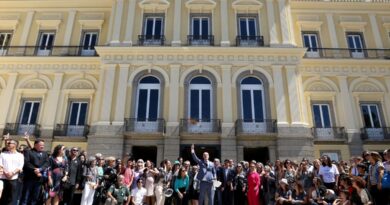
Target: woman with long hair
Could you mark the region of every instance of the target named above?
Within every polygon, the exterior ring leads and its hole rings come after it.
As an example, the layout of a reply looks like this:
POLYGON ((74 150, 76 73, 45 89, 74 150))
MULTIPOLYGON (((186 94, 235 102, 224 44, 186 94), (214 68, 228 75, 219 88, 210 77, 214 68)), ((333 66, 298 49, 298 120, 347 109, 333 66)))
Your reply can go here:
POLYGON ((281 205, 287 202, 292 201, 292 192, 289 187, 289 185, 287 179, 283 178, 280 180, 279 181, 279 188, 277 192, 275 197, 276 203, 276 205, 281 205))
POLYGON ((179 172, 177 177, 175 181, 174 188, 175 194, 177 194, 176 201, 176 205, 188 205, 188 197, 189 181, 189 177, 185 168, 183 167, 182 166, 179 170, 179 172))
POLYGON ((371 152, 370 155, 369 159, 370 163, 368 174, 368 187, 371 195, 376 205, 380 205, 385 204, 385 200, 381 189, 382 187, 381 182, 384 172, 384 168, 380 154, 377 152, 371 152))
POLYGON ((321 164, 320 160, 316 159, 313 161, 313 165, 312 172, 314 177, 319 177, 319 172, 321 164))
POLYGON ((260 176, 256 169, 256 162, 252 161, 251 161, 249 165, 249 170, 247 175, 248 189, 247 193, 248 203, 250 205, 260 205, 260 196, 259 198, 260 193, 261 181, 260 176))
POLYGON ((144 172, 143 176, 145 180, 145 188, 147 191, 145 198, 146 204, 154 204, 155 202, 154 187, 154 179, 159 173, 159 171, 155 168, 150 160, 147 160, 145 164, 146 166, 145 170, 144 168, 144 172))
POLYGON ((370 197, 369 197, 370 195, 365 187, 366 187, 366 182, 360 177, 356 176, 352 178, 352 184, 353 188, 355 188, 358 195, 359 195, 361 204, 366 205, 371 205, 372 203, 370 197))
POLYGON ((303 186, 301 182, 297 181, 293 183, 292 184, 295 190, 292 190, 292 196, 291 194, 292 200, 292 204, 298 204, 302 205, 309 204, 309 199, 306 192, 305 191, 303 186))
POLYGON ((238 163, 236 167, 235 174, 235 176, 233 180, 234 198, 234 204, 245 204, 245 195, 247 187, 247 182, 245 174, 243 170, 243 165, 240 163, 238 163))
POLYGON ((62 200, 63 192, 62 182, 66 182, 68 179, 68 161, 66 157, 64 156, 65 152, 65 147, 62 145, 57 145, 54 149, 52 154, 49 160, 50 165, 48 170, 48 177, 49 195, 47 201, 46 199, 46 204, 49 205, 58 205, 61 200, 62 200))
POLYGON ((194 165, 192 168, 190 176, 190 180, 189 195, 189 200, 191 200, 190 204, 193 205, 198 205, 199 193, 199 181, 197 178, 198 171, 199 169, 197 165, 194 165))
POLYGON ((323 155, 321 159, 322 163, 322 164, 320 167, 319 174, 325 186, 329 189, 335 190, 335 189, 338 185, 339 172, 337 166, 333 164, 332 163, 330 157, 326 155, 323 155))
POLYGON ((95 191, 98 186, 99 182, 98 177, 98 169, 96 165, 96 158, 94 157, 90 157, 84 168, 83 173, 83 175, 85 179, 85 183, 81 199, 81 205, 92 205, 93 203, 95 191))

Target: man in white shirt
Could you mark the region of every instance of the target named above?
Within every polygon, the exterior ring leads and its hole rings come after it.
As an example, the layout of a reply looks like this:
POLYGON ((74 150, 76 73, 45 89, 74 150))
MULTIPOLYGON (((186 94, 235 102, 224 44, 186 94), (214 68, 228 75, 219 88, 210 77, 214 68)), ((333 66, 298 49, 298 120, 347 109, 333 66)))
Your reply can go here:
POLYGON ((142 205, 144 201, 144 197, 146 194, 146 190, 143 186, 142 188, 142 184, 143 182, 141 177, 140 179, 138 179, 136 183, 137 183, 137 187, 132 190, 131 193, 132 198, 131 200, 134 205, 142 205))
POLYGON ((13 205, 17 204, 18 194, 17 187, 18 183, 17 181, 19 173, 22 171, 24 164, 24 156, 16 151, 18 144, 16 140, 11 139, 6 141, 6 145, 7 151, 1 153, 0 158, 0 166, 3 167, 3 173, 0 177, 4 184, 4 191, 0 200, 0 204, 5 205, 13 205))

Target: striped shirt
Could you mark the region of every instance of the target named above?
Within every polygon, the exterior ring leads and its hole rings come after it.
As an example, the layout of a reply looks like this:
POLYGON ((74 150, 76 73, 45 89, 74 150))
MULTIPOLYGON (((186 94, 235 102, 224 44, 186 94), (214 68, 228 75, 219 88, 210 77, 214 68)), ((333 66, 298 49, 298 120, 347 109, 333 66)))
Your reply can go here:
MULTIPOLYGON (((8 151, 6 152, 1 153, 0 158, 0 166, 2 166, 4 170, 4 172, 13 172, 17 169, 22 170, 24 165, 24 156, 20 153, 17 152, 13 153, 8 151)), ((13 180, 14 180, 18 178, 18 174, 16 174, 10 179, 13 180)), ((1 176, 0 174, 0 179, 7 179, 7 178, 3 173, 1 176)))

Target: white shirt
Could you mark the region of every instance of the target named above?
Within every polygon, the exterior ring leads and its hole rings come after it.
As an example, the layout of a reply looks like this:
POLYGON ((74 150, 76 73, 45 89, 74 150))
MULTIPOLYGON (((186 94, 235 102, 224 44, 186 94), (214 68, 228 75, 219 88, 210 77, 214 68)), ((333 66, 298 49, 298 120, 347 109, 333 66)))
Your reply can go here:
POLYGON ((131 192, 131 196, 135 198, 134 199, 135 205, 142 205, 143 199, 146 194, 146 189, 142 187, 140 188, 142 189, 138 189, 138 187, 134 188, 131 192))
POLYGON ((335 178, 336 175, 339 175, 339 172, 336 166, 333 163, 331 167, 327 166, 320 166, 319 175, 322 175, 324 184, 325 183, 331 183, 335 182, 336 179, 335 178))
MULTIPOLYGON (((22 170, 24 165, 24 156, 20 153, 17 152, 13 153, 8 151, 6 152, 1 153, 0 158, 0 166, 2 166, 4 170, 4 172, 13 172, 17 169, 22 170)), ((10 179, 13 180, 14 180, 18 178, 18 174, 16 174, 10 179)), ((7 178, 3 173, 1 176, 0 174, 0 179, 7 179, 7 178)))

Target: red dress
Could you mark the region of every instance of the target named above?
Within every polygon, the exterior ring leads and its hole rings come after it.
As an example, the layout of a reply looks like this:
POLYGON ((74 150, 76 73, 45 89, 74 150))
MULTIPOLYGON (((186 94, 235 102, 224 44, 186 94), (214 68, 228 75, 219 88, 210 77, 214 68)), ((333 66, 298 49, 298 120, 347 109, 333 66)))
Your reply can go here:
POLYGON ((247 191, 248 203, 250 205, 260 205, 260 196, 259 198, 261 184, 260 177, 260 175, 255 171, 253 172, 248 173, 247 177, 248 185, 248 193, 247 191))

